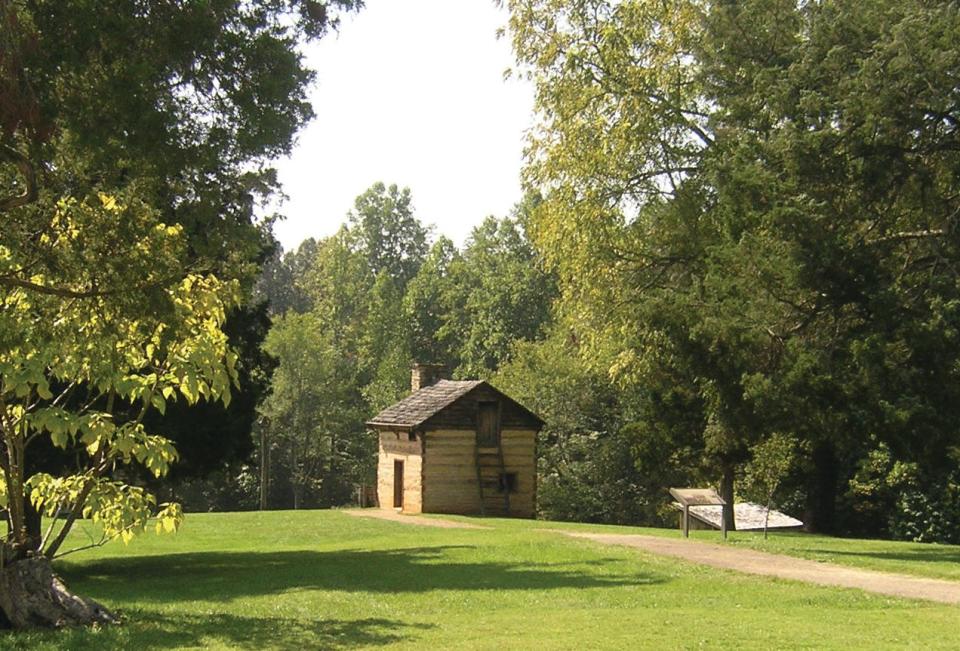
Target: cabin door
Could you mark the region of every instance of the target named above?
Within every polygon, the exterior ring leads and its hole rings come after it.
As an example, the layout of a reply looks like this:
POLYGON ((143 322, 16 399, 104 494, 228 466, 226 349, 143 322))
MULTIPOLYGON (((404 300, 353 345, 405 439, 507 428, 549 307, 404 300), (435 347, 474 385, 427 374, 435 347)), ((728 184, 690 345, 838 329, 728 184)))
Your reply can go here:
POLYGON ((394 460, 394 479, 393 502, 394 508, 403 508, 404 467, 404 462, 401 460, 394 460))
POLYGON ((499 411, 497 402, 480 402, 478 406, 478 416, 476 438, 476 443, 477 447, 498 447, 500 444, 500 434, 499 411))

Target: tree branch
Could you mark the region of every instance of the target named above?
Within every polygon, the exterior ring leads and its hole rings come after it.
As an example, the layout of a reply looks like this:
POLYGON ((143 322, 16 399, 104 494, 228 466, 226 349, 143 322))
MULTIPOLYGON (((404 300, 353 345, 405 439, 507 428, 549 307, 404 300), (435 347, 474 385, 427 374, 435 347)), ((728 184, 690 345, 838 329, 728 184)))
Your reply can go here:
POLYGON ((23 192, 18 195, 0 197, 0 212, 5 212, 31 203, 37 199, 37 191, 36 174, 33 166, 27 157, 9 145, 0 144, 0 161, 7 161, 12 163, 17 167, 24 178, 25 184, 23 192))
POLYGON ((48 286, 19 278, 13 277, 0 277, 0 286, 15 287, 23 288, 37 293, 65 298, 74 298, 83 299, 109 295, 119 293, 118 290, 96 290, 94 289, 79 291, 61 287, 48 286))
POLYGON ((901 232, 891 234, 872 240, 866 242, 867 245, 872 245, 909 240, 924 239, 941 237, 945 237, 948 233, 943 229, 936 229, 932 230, 928 230, 901 232))

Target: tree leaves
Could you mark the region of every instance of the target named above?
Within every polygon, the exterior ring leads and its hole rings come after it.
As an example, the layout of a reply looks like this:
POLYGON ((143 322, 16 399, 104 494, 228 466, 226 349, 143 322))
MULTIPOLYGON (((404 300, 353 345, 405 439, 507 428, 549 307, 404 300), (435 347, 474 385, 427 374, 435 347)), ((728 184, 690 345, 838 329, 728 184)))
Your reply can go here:
POLYGON ((958 136, 956 88, 960 59, 946 40, 960 38, 960 13, 954 5, 916 2, 808 3, 772 1, 717 3, 580 0, 519 0, 512 2, 510 27, 517 58, 536 82, 539 123, 530 136, 525 180, 545 197, 534 213, 531 232, 546 261, 560 274, 562 315, 580 343, 586 363, 649 396, 649 417, 684 441, 689 423, 657 402, 667 377, 695 396, 705 453, 723 468, 745 460, 752 445, 777 431, 836 448, 855 458, 875 435, 908 458, 944 473, 947 448, 956 444, 958 344, 956 315, 948 308, 956 299, 958 136))

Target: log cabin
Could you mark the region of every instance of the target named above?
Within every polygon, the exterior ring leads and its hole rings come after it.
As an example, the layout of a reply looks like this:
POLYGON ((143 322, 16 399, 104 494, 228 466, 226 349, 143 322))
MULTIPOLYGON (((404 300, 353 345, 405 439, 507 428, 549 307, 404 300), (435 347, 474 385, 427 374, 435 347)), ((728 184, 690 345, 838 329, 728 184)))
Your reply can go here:
POLYGON ((379 450, 377 492, 380 507, 408 513, 442 513, 534 517, 536 495, 536 437, 544 421, 484 380, 454 381, 442 379, 440 366, 418 365, 412 370, 411 395, 377 414, 366 425, 379 433, 379 450))

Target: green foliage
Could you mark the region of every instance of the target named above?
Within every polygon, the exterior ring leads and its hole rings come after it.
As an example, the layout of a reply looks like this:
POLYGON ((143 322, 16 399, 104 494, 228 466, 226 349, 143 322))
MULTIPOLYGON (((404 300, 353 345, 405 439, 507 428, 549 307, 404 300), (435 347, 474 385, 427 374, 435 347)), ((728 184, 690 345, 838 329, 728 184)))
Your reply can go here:
MULTIPOLYGON (((534 240, 561 280, 562 313, 579 340, 587 362, 649 396, 647 414, 676 441, 688 441, 689 421, 699 421, 703 461, 729 481, 754 444, 781 430, 845 458, 862 454, 872 436, 888 444, 902 460, 940 471, 956 439, 960 298, 952 261, 956 259, 957 116, 953 79, 960 65, 956 49, 946 45, 960 36, 960 13, 953 5, 916 2, 858 2, 797 3, 762 0, 734 3, 517 0, 511 3, 510 31, 520 65, 536 82, 539 125, 532 132, 526 180, 545 194, 530 223, 534 240), (656 402, 667 377, 689 397, 683 407, 698 412, 688 419, 656 402)), ((822 465, 832 455, 814 455, 808 495, 831 494, 832 470, 822 465)), ((812 499, 813 527, 830 528, 829 509, 812 499)))
POLYGON ((102 532, 101 543, 118 537, 125 543, 129 543, 135 534, 143 531, 149 520, 154 519, 157 533, 174 533, 183 522, 183 514, 179 504, 157 504, 154 496, 142 488, 100 478, 92 479, 86 475, 56 477, 46 474, 36 474, 27 481, 31 503, 47 517, 53 518, 70 505, 83 503, 81 516, 99 526, 102 532))
POLYGON ((362 481, 365 477, 345 472, 340 463, 351 438, 357 437, 363 418, 356 377, 357 369, 338 344, 333 332, 313 313, 301 314, 288 313, 276 320, 264 344, 265 350, 280 361, 271 380, 271 391, 261 407, 270 446, 276 449, 289 475, 294 507, 298 508, 309 499, 329 503, 350 494, 351 482, 362 481))
POLYGON ((415 360, 427 363, 445 364, 449 368, 456 368, 459 345, 452 330, 444 327, 450 317, 450 307, 457 302, 457 286, 453 270, 461 255, 451 240, 441 236, 431 247, 418 273, 407 286, 403 301, 403 320, 410 332, 411 357, 415 360))
POLYGON ((284 253, 277 241, 270 256, 265 262, 257 282, 254 293, 259 302, 266 303, 271 315, 283 314, 290 310, 299 313, 307 312, 311 307, 311 300, 306 287, 308 273, 318 253, 319 243, 311 237, 302 242, 296 250, 284 253))
POLYGON ((409 188, 398 189, 397 185, 386 186, 378 182, 356 198, 354 210, 349 213, 349 224, 348 228, 353 246, 366 259, 367 267, 374 276, 385 273, 402 289, 415 276, 428 249, 427 241, 429 233, 413 215, 412 200, 409 188))
POLYGON ((142 530, 149 513, 159 508, 159 530, 175 530, 181 514, 177 505, 160 505, 143 489, 110 479, 116 473, 134 477, 139 467, 155 477, 164 476, 177 453, 169 441, 149 431, 146 415, 153 409, 162 415, 171 401, 218 400, 228 406, 238 364, 223 329, 227 312, 235 308, 250 286, 266 237, 254 218, 254 204, 276 190, 276 178, 267 161, 290 150, 295 132, 312 113, 305 94, 312 75, 302 64, 299 46, 336 23, 338 12, 357 6, 352 0, 334 0, 326 5, 283 1, 262 3, 30 2, 0 1, 0 86, 4 98, 0 112, 0 375, 0 456, 10 531, 3 550, 14 550, 7 563, 32 550, 56 555, 77 517, 87 513, 102 523, 107 538, 142 530), (50 513, 70 511, 58 531, 30 532, 25 515, 28 491, 34 506, 50 513), (38 458, 61 449, 73 469, 37 475, 38 458))
POLYGON ((751 448, 751 459, 745 466, 743 472, 742 493, 746 499, 756 501, 769 506, 773 504, 772 500, 786 476, 797 464, 800 452, 798 441, 792 437, 777 432, 751 448))
POLYGON ((30 235, 41 231, 52 206, 64 196, 80 197, 95 189, 132 193, 161 212, 166 223, 183 225, 191 242, 191 258, 200 257, 222 278, 251 277, 264 241, 253 215, 254 203, 276 190, 276 176, 267 161, 290 150, 296 130, 313 115, 305 94, 314 75, 304 65, 299 45, 322 34, 337 21, 339 13, 359 5, 352 0, 331 0, 322 12, 304 10, 311 4, 285 0, 263 3, 225 2, 171 5, 135 0, 119 4, 104 0, 24 3, 4 0, 0 4, 5 36, 0 43, 1 74, 5 100, 0 115, 0 207, 8 195, 36 196, 33 202, 13 201, 18 213, 0 236, 0 244, 35 244, 30 235), (26 187, 30 176, 36 179, 36 193, 26 187))
POLYGON ((366 330, 360 344, 359 359, 367 364, 365 369, 370 380, 364 390, 365 397, 374 413, 397 401, 409 391, 411 356, 409 345, 409 325, 403 321, 403 295, 396 279, 381 270, 369 292, 369 306, 366 318, 366 330))
MULTIPOLYGON (((44 236, 46 272, 31 275, 30 285, 6 292, 0 327, 0 432, 5 449, 3 463, 7 500, 16 527, 10 532, 16 541, 22 534, 21 505, 28 496, 35 508, 53 514, 65 509, 102 520, 107 537, 127 537, 142 529, 157 503, 145 491, 105 479, 114 466, 138 465, 161 478, 178 455, 169 440, 146 432, 142 419, 150 408, 163 412, 168 401, 229 400, 236 359, 222 330, 226 312, 238 299, 237 281, 223 283, 212 276, 175 273, 184 244, 183 229, 159 222, 157 214, 138 203, 128 205, 102 193, 90 202, 62 200, 44 236), (76 453, 81 473, 57 477, 44 473, 27 477, 25 461, 30 445, 45 436, 53 446, 76 453), (150 301, 137 300, 126 292, 144 282, 150 301), (83 295, 67 301, 49 288, 83 295), (87 287, 116 288, 112 291, 89 291, 87 287), (109 258, 105 247, 117 247, 109 258)), ((27 263, 20 250, 2 249, 5 269, 16 269, 27 263)), ((164 509, 163 529, 176 528, 179 510, 164 509)), ((47 535, 48 553, 55 553, 63 538, 47 535)), ((62 530, 64 536, 73 522, 69 519, 62 530)))
POLYGON ((543 271, 538 258, 517 219, 489 217, 472 231, 461 256, 450 263, 450 274, 456 289, 445 322, 438 331, 439 337, 455 341, 460 362, 456 375, 468 378, 486 377, 509 359, 511 348, 515 341, 532 341, 542 337, 544 326, 549 322, 551 305, 555 294, 555 280, 543 271))
POLYGON ((849 482, 849 496, 859 517, 881 523, 880 532, 895 539, 919 542, 958 543, 960 539, 960 484, 956 467, 956 451, 951 456, 954 466, 938 474, 923 473, 919 464, 896 460, 888 445, 881 444, 863 458, 854 477, 849 482))

